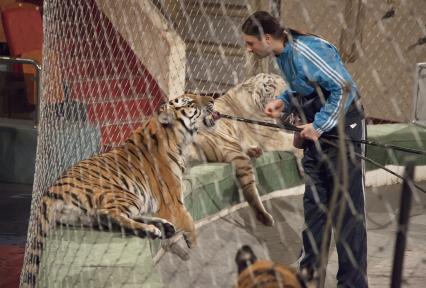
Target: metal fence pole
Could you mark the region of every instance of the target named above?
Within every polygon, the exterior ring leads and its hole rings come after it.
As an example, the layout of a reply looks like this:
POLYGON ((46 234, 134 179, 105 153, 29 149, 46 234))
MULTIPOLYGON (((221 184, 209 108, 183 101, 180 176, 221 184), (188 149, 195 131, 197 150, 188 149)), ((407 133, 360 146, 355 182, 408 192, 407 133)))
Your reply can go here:
POLYGON ((403 182, 400 204, 400 211, 398 224, 397 229, 396 241, 395 245, 393 267, 391 278, 391 288, 397 288, 401 287, 404 253, 406 245, 406 241, 408 229, 408 225, 412 199, 414 176, 415 161, 411 160, 406 162, 405 170, 404 174, 405 178, 403 182))

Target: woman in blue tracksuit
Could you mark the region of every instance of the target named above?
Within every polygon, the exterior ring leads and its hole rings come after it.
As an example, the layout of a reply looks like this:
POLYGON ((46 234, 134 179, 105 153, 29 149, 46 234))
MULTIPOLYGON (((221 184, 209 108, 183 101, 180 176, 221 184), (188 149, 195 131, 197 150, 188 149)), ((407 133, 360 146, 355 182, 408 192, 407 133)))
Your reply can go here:
POLYGON ((321 142, 321 136, 329 134, 337 135, 338 122, 340 118, 344 118, 345 137, 360 140, 365 138, 365 121, 356 86, 341 60, 339 53, 333 45, 315 35, 301 33, 295 30, 282 28, 276 18, 263 11, 258 11, 247 18, 242 27, 243 38, 249 51, 261 58, 274 54, 289 88, 266 105, 265 113, 271 117, 280 118, 283 112, 297 111, 304 123, 300 135, 304 141, 304 157, 302 161, 306 177, 305 191, 303 200, 304 204, 305 229, 302 234, 304 253, 300 263, 300 268, 311 267, 319 268, 322 245, 329 246, 331 231, 325 231, 328 211, 334 211, 332 218, 339 265, 337 275, 338 287, 354 287, 359 288, 368 287, 367 274, 367 242, 364 203, 364 164, 354 153, 364 154, 364 145, 352 144, 346 146, 345 158, 347 165, 345 171, 340 167, 339 154, 340 148, 321 142), (341 187, 342 172, 347 172, 348 179, 346 187, 341 187), (341 199, 346 199, 342 215, 336 205, 341 199), (338 191, 338 201, 331 201, 334 191, 338 191), (339 232, 335 227, 340 227, 339 232))

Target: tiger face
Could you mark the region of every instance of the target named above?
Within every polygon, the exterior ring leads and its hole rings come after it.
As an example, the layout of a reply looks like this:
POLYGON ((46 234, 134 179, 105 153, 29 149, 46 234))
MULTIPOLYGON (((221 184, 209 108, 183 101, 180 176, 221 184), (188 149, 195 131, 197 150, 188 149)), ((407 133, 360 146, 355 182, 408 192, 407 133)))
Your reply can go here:
POLYGON ((180 124, 188 131, 192 133, 197 132, 200 128, 202 129, 209 128, 215 125, 215 122, 218 118, 218 113, 214 111, 214 97, 189 94, 185 94, 167 102, 160 107, 159 120, 163 125, 167 125, 180 124))
POLYGON ((250 95, 259 107, 265 107, 266 103, 267 103, 274 99, 282 93, 285 89, 286 85, 282 77, 278 75, 274 74, 270 74, 260 73, 251 78, 244 82, 242 86, 248 90, 250 95))

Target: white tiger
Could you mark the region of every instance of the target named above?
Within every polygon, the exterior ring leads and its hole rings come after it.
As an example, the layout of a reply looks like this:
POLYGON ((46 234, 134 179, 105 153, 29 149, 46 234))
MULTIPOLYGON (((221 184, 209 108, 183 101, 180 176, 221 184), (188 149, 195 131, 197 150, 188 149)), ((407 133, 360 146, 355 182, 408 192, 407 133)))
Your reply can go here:
MULTIPOLYGON (((202 131, 197 135, 192 147, 189 151, 189 159, 207 162, 223 162, 230 163, 233 167, 241 189, 246 200, 254 211, 257 219, 265 225, 270 226, 274 225, 274 219, 265 209, 260 199, 255 180, 251 158, 260 156, 263 151, 288 150, 299 155, 301 150, 293 148, 293 134, 276 128, 255 125, 222 118, 216 125, 216 129, 209 131, 202 131)), ((287 87, 281 76, 262 73, 252 77, 230 89, 227 93, 215 100, 215 108, 219 113, 265 121, 274 121, 263 113, 265 104, 276 97, 287 87)))

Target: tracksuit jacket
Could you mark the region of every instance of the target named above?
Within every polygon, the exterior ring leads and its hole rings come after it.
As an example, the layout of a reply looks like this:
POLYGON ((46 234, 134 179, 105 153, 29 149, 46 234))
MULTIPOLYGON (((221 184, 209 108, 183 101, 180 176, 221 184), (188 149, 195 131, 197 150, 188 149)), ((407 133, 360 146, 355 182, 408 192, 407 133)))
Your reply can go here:
POLYGON ((321 134, 329 131, 337 125, 339 108, 345 97, 344 107, 346 112, 357 95, 357 88, 347 70, 343 65, 337 50, 332 44, 318 37, 307 35, 294 36, 293 41, 287 42, 282 53, 276 56, 278 64, 290 88, 277 97, 286 103, 285 108, 288 113, 292 106, 291 97, 296 94, 304 96, 315 94, 315 85, 312 83, 317 83, 328 95, 327 101, 322 106, 319 112, 315 114, 313 121, 313 126, 315 130, 321 134))

